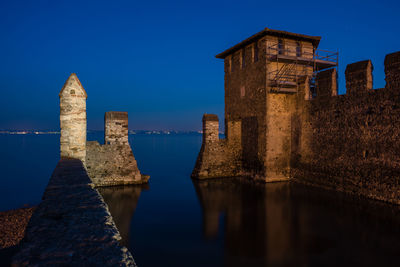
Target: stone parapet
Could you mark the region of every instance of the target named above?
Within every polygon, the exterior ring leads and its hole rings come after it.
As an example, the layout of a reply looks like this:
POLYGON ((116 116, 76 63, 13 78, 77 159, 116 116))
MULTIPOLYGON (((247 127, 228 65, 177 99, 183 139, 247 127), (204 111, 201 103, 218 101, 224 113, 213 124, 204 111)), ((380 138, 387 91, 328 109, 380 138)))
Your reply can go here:
MULTIPOLYGON (((372 77, 368 78, 371 74, 372 66, 368 60, 348 65, 346 72, 346 78, 361 81, 357 86, 356 82, 350 86, 356 91, 351 91, 344 95, 323 99, 317 98, 310 101, 298 101, 298 122, 292 138, 292 152, 291 177, 300 182, 388 202, 400 205, 400 189, 399 185, 400 169, 400 130, 398 126, 400 122, 400 108, 398 104, 400 100, 400 91, 392 87, 396 84, 393 80, 396 70, 387 77, 388 85, 387 89, 368 90, 368 86, 372 86, 372 77)), ((396 65, 396 55, 388 55, 386 59, 387 71, 396 65)))
POLYGON ((386 88, 391 88, 399 90, 400 88, 400 51, 398 52, 397 52, 386 55, 384 63, 385 68, 385 72, 386 88))
POLYGON ((373 75, 372 77, 373 66, 370 60, 361 61, 347 65, 345 72, 347 94, 362 94, 368 91, 372 90, 373 86, 373 75))
POLYGON ((337 72, 335 68, 333 68, 328 70, 319 72, 316 77, 316 93, 317 97, 325 97, 336 96, 338 91, 337 84, 337 72))
POLYGON ((43 196, 42 201, 32 216, 26 230, 26 234, 22 242, 20 251, 13 257, 13 266, 136 266, 131 253, 118 243, 121 238, 109 211, 107 206, 89 178, 81 161, 76 159, 61 159, 54 171, 43 196))

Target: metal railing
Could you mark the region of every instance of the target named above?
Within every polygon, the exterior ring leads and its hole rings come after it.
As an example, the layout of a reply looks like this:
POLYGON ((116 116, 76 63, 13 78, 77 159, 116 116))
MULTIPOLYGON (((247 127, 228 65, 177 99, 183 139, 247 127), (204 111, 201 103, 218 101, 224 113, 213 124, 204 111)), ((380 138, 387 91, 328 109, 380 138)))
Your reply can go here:
POLYGON ((290 56, 304 60, 307 59, 314 61, 319 60, 337 63, 338 61, 338 57, 339 53, 332 51, 320 49, 316 49, 312 52, 304 51, 304 47, 292 46, 284 45, 280 48, 278 43, 272 45, 267 48, 267 55, 273 56, 278 55, 290 56))
POLYGON ((301 46, 287 45, 281 43, 277 43, 267 47, 267 56, 276 57, 274 60, 277 64, 277 69, 268 73, 268 78, 277 91, 281 91, 282 87, 292 87, 297 88, 297 84, 300 78, 306 76, 310 76, 310 86, 313 86, 316 74, 320 70, 316 64, 327 63, 332 67, 336 67, 338 64, 338 52, 329 51, 327 50, 307 48, 303 49, 301 46), (307 69, 299 70, 298 65, 304 65, 305 61, 308 65, 313 66, 313 70, 312 74, 307 71, 307 69), (279 65, 280 60, 286 61, 283 65, 279 65), (278 57, 281 55, 286 57, 278 57), (287 60, 290 60, 288 64, 287 60))

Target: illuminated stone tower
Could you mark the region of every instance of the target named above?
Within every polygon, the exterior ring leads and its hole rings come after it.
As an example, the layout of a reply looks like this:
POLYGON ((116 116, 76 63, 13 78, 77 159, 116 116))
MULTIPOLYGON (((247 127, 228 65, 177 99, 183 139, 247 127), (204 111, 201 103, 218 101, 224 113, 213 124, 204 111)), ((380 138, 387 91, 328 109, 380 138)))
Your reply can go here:
POLYGON ((86 150, 86 133, 87 127, 86 104, 87 95, 78 78, 75 73, 72 73, 65 83, 59 94, 60 100, 60 126, 61 130, 60 141, 60 154, 62 159, 66 157, 79 159, 85 164, 86 150))
MULTIPOLYGON (((337 95, 336 76, 336 69, 338 58, 338 53, 318 49, 321 37, 311 36, 266 28, 215 56, 224 60, 225 82, 225 128, 226 138, 218 140, 218 134, 209 143, 207 133, 213 130, 211 121, 212 115, 207 114, 205 127, 206 137, 191 177, 202 179, 226 176, 248 176, 268 182, 281 181, 289 178, 295 152, 299 142, 306 143, 308 138, 294 138, 301 127, 295 124, 299 121, 296 117, 301 109, 300 104, 307 100, 311 100, 317 88, 321 90, 319 96, 337 95), (329 85, 332 90, 321 91, 329 85)), ((214 122, 219 119, 214 115, 214 122)))

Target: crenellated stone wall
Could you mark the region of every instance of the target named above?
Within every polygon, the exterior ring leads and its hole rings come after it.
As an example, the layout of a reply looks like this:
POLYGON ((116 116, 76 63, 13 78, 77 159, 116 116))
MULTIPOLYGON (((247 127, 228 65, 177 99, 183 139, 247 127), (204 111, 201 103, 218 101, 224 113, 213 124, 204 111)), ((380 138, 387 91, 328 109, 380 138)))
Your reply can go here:
MULTIPOLYGON (((225 98, 234 102, 226 103, 226 107, 230 109, 230 115, 235 114, 238 120, 232 120, 232 117, 226 116, 226 139, 217 139, 218 121, 216 115, 204 115, 203 120, 203 142, 192 177, 201 179, 228 176, 246 176, 267 182, 287 179, 393 203, 400 204, 400 52, 386 55, 385 62, 386 88, 373 90, 373 65, 369 59, 348 65, 345 72, 347 93, 343 95, 337 95, 337 76, 336 69, 329 69, 318 73, 316 77, 316 97, 312 95, 310 88, 310 78, 306 76, 299 80, 296 94, 266 93, 265 110, 260 109, 251 116, 246 113, 255 111, 259 101, 254 102, 255 107, 251 107, 251 103, 244 101, 249 106, 235 109, 236 98, 225 98), (265 151, 263 166, 257 165, 260 151, 265 151), (260 118, 264 118, 266 122, 259 123, 260 118)), ((256 79, 257 71, 253 77, 241 77, 248 80, 256 79)), ((230 67, 225 64, 226 71, 230 71, 230 67)))
MULTIPOLYGON (((307 146, 292 152, 292 161, 291 176, 297 181, 393 203, 400 204, 400 86, 400 61, 399 52, 386 55, 385 63, 386 79, 386 88, 372 90, 372 63, 368 60, 354 63, 347 66, 346 71, 346 78, 347 94, 318 97, 307 102, 299 97, 297 114, 302 118, 301 126, 296 138, 300 140, 307 140, 307 146)), ((323 92, 331 91, 331 84, 336 83, 336 78, 332 74, 331 81, 327 81, 319 90, 323 92)))
POLYGON ((61 130, 60 141, 60 150, 61 158, 67 157, 80 159, 83 162, 85 162, 86 152, 86 129, 87 125, 86 118, 86 104, 87 94, 75 73, 72 73, 67 80, 59 93, 60 103, 60 126, 61 130))
POLYGON ((119 243, 121 236, 103 199, 88 176, 81 160, 64 158, 60 160, 54 171, 40 203, 30 219, 19 252, 14 256, 12 266, 136 266, 131 253, 119 243))
POLYGON ((86 166, 89 175, 96 186, 103 186, 147 183, 149 176, 141 174, 138 168, 136 160, 128 141, 128 116, 127 112, 106 112, 105 117, 105 144, 101 145, 96 141, 91 141, 87 142, 86 166))

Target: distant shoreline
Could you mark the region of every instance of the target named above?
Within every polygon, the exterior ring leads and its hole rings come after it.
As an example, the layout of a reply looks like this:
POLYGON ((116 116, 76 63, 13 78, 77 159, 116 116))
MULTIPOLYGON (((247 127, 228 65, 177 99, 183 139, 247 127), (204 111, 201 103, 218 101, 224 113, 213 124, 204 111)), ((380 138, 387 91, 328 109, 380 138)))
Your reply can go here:
MULTIPOLYGON (((203 131, 189 131, 159 130, 161 131, 155 130, 129 130, 129 135, 201 135, 203 131)), ((61 133, 58 131, 30 131, 32 130, 27 131, 23 130, 0 130, 0 135, 58 135, 61 133)), ((104 131, 98 130, 100 131, 94 130, 88 130, 87 133, 89 134, 104 133, 104 131)), ((222 132, 219 134, 223 134, 222 132)))

